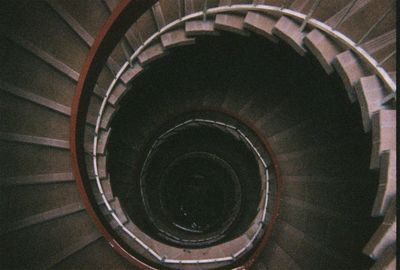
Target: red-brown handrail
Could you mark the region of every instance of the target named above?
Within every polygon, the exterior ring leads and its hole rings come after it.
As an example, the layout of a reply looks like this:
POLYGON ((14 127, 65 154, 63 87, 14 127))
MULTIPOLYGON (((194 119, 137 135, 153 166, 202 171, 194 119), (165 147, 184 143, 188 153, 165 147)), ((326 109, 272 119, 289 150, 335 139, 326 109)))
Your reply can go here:
POLYGON ((132 24, 147 10, 157 1, 155 0, 122 0, 113 11, 110 16, 101 28, 86 58, 81 71, 71 109, 70 141, 72 170, 78 187, 81 198, 89 214, 104 237, 116 251, 134 265, 143 269, 156 269, 133 256, 119 244, 103 224, 92 205, 90 196, 91 194, 86 192, 87 183, 89 178, 85 163, 85 154, 83 146, 85 126, 89 101, 98 77, 108 58, 112 51, 132 24))
MULTIPOLYGON (((89 180, 85 159, 84 144, 84 133, 90 98, 93 93, 94 86, 100 73, 112 51, 129 28, 140 16, 154 4, 158 0, 121 0, 121 1, 101 28, 86 58, 81 71, 71 109, 70 141, 72 170, 78 187, 81 198, 89 214, 104 237, 117 252, 125 258, 132 264, 142 269, 157 269, 140 260, 123 247, 118 242, 103 224, 91 202, 94 201, 93 194, 87 192, 89 180)), ((272 225, 276 220, 278 212, 282 185, 278 167, 275 167, 279 180, 277 194, 271 221, 264 236, 252 255, 240 266, 235 269, 248 269, 263 249, 271 235, 272 225)), ((264 142, 268 147, 271 150, 268 143, 264 142)), ((277 166, 276 162, 273 163, 277 166)))

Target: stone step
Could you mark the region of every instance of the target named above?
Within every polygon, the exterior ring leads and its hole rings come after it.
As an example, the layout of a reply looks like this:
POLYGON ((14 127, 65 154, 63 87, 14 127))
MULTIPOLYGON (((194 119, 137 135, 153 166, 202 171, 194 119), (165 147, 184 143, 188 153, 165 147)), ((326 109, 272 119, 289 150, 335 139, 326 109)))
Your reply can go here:
MULTIPOLYGON (((104 194, 106 199, 108 202, 112 202, 114 199, 113 192, 111 187, 111 183, 109 177, 107 178, 100 179, 100 183, 104 194)), ((104 202, 105 204, 104 199, 101 194, 96 179, 91 179, 90 183, 91 187, 91 191, 93 192, 96 202, 99 205, 103 205, 100 209, 104 210, 104 202)), ((103 210, 103 214, 108 214, 108 212, 104 211, 103 210)))
POLYGON ((373 75, 374 76, 363 77, 356 83, 355 87, 355 91, 360 105, 363 122, 364 131, 368 133, 371 129, 372 115, 379 110, 388 109, 389 106, 384 104, 384 98, 389 94, 377 76, 373 75))
POLYGON ((338 45, 327 36, 318 29, 314 29, 304 37, 304 45, 317 59, 326 72, 326 73, 330 74, 334 71, 332 66, 336 56, 342 52, 342 50, 339 45, 338 45))
POLYGON ((249 33, 244 27, 244 17, 242 16, 230 14, 220 14, 216 15, 214 27, 219 30, 221 30, 235 33, 240 35, 247 36, 249 35, 249 33))
POLYGON ((291 256, 288 255, 286 251, 281 248, 276 242, 271 240, 267 245, 267 246, 258 259, 254 266, 253 266, 255 270, 269 270, 290 269, 297 270, 301 269, 296 263, 291 256))
POLYGON ((203 21, 205 20, 192 20, 194 21, 189 21, 185 23, 185 31, 188 36, 207 35, 219 35, 219 32, 216 30, 214 21, 209 20, 203 21))
POLYGON ((24 185, 49 184, 54 183, 71 182, 75 180, 74 179, 72 172, 61 172, 57 173, 40 174, 34 175, 25 175, 6 177, 2 177, 0 184, 1 187, 15 186, 24 185))
MULTIPOLYGON (((70 27, 89 47, 93 44, 94 40, 94 36, 97 34, 95 29, 99 29, 104 21, 106 21, 108 15, 105 9, 103 8, 101 3, 94 2, 90 8, 83 3, 75 3, 70 1, 64 2, 62 4, 55 1, 46 1, 54 10, 70 27), (89 11, 96 8, 97 12, 91 12, 89 11), (91 32, 90 34, 87 29, 91 32)), ((111 57, 107 60, 107 66, 113 74, 117 73, 121 66, 111 57)))
POLYGON ((69 256, 100 237, 100 235, 88 214, 83 210, 72 215, 68 215, 47 221, 47 222, 32 226, 1 236, 2 246, 4 249, 1 262, 2 269, 18 268, 43 269, 47 269, 69 256))
POLYGON ((396 151, 396 110, 381 110, 373 114, 372 119, 372 150, 370 162, 370 169, 376 169, 380 167, 380 157, 383 151, 390 150, 396 151))
POLYGON ((396 266, 396 245, 391 245, 391 246, 385 249, 381 256, 377 261, 371 268, 371 270, 385 270, 383 269, 389 270, 393 270, 397 269, 396 266))
POLYGON ((383 216, 386 212, 389 206, 390 201, 396 199, 396 152, 393 150, 383 151, 380 157, 380 171, 379 184, 377 194, 374 203, 372 211, 372 216, 383 216))
POLYGON ((104 238, 100 238, 95 241, 89 244, 83 248, 72 254, 58 263, 54 265, 54 269, 96 269, 100 267, 100 265, 105 269, 115 269, 128 270, 132 269, 132 265, 124 258, 117 253, 110 250, 110 244, 104 238))
POLYGON ((108 100, 108 102, 114 106, 114 107, 117 106, 122 97, 127 93, 130 88, 130 86, 128 86, 125 84, 119 81, 115 84, 115 85, 111 95, 108 100))
POLYGON ((282 16, 276 23, 272 29, 272 33, 289 44, 296 52, 303 56, 306 52, 303 42, 304 36, 305 38, 306 33, 300 30, 300 25, 296 22, 288 17, 282 16))
POLYGON ((356 91, 354 88, 355 84, 363 77, 365 77, 370 74, 355 54, 348 50, 337 55, 333 62, 333 66, 341 78, 343 82, 349 98, 351 102, 355 102, 357 99, 356 91))
MULTIPOLYGON (((111 131, 111 128, 107 129, 109 130, 100 130, 98 137, 96 153, 98 155, 105 155, 106 153, 106 149, 110 135, 111 131)), ((94 153, 93 146, 93 136, 90 136, 89 141, 88 140, 85 144, 85 152, 88 153, 92 154, 94 153)))
POLYGON ((379 259, 384 253, 387 248, 395 244, 396 240, 396 226, 397 222, 396 211, 396 203, 394 199, 385 215, 385 217, 382 223, 366 245, 363 250, 363 254, 364 253, 374 259, 379 259))
POLYGON ((184 29, 176 29, 178 30, 174 30, 162 35, 161 38, 161 42, 164 48, 168 49, 173 48, 179 46, 190 45, 195 43, 195 39, 187 37, 184 29))
POLYGON ((303 232, 297 229, 285 222, 280 220, 275 225, 275 231, 273 239, 282 249, 286 254, 292 258, 296 265, 302 269, 326 269, 326 264, 328 261, 336 263, 338 267, 335 269, 347 269, 349 264, 345 258, 340 254, 309 237, 303 232), (312 256, 306 256, 303 254, 315 254, 312 256), (289 237, 292 241, 286 241, 289 237))
POLYGON ((16 231, 27 227, 37 225, 42 223, 76 213, 85 209, 78 201, 74 203, 68 204, 60 207, 26 217, 22 219, 17 220, 13 222, 9 222, 2 224, 2 227, 0 231, 0 235, 8 233, 12 231, 16 231))
POLYGON ((134 63, 133 66, 129 67, 121 76, 121 78, 122 82, 126 85, 130 85, 133 79, 134 80, 143 70, 143 69, 138 63, 134 63))
POLYGON ((162 45, 163 44, 157 43, 149 47, 143 51, 138 55, 138 59, 141 65, 145 65, 148 64, 153 61, 160 58, 166 54, 167 53, 164 49, 162 45))
POLYGON ((244 20, 244 26, 245 28, 258 34, 263 36, 271 41, 276 43, 279 40, 273 35, 272 31, 277 21, 277 19, 269 15, 267 15, 255 12, 248 12, 244 20))
MULTIPOLYGON (((98 176, 100 179, 108 177, 107 176, 107 155, 99 155, 101 156, 97 156, 97 162, 98 176)), ((85 157, 87 169, 89 177, 93 179, 94 178, 96 177, 93 166, 93 156, 88 154, 86 154, 85 157)))

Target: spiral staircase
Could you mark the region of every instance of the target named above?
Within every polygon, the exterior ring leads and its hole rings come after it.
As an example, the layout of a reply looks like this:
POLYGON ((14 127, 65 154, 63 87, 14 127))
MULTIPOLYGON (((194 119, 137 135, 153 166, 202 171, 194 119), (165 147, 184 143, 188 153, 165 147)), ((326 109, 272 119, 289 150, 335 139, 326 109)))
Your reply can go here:
POLYGON ((39 0, 0 1, 0 107, 1 269, 333 269, 396 269, 396 3, 392 0, 163 0, 159 1, 109 0, 39 0))

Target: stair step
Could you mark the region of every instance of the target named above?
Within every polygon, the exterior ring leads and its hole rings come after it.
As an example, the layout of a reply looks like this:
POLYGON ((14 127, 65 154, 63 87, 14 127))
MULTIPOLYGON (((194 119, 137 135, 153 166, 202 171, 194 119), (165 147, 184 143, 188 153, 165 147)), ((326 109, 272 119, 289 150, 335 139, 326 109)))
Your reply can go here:
POLYGON ((253 119, 251 120, 255 122, 259 119, 266 113, 263 109, 265 96, 253 95, 249 100, 238 113, 241 116, 248 119, 248 120, 253 119))
POLYGON ((257 270, 279 270, 284 269, 297 270, 301 269, 296 263, 291 256, 288 255, 286 251, 281 248, 276 242, 271 240, 271 241, 267 246, 265 250, 258 259, 260 265, 256 264, 254 268, 257 270))
POLYGON ((117 106, 122 97, 125 95, 129 87, 125 85, 125 84, 121 82, 117 82, 108 100, 109 103, 115 107, 116 106, 117 106))
POLYGON ((30 52, 48 64, 56 69, 63 74, 67 76, 71 79, 75 81, 78 81, 79 77, 79 73, 74 70, 70 67, 61 61, 59 60, 49 53, 36 46, 36 45, 29 41, 23 38, 16 35, 9 36, 9 38, 14 42, 30 52))
POLYGON ((313 173, 314 174, 327 176, 340 175, 345 175, 351 172, 356 173, 361 173, 365 170, 362 164, 366 161, 366 157, 358 160, 354 158, 355 153, 363 153, 363 149, 360 147, 366 142, 354 142, 354 140, 349 139, 349 141, 335 144, 311 147, 309 149, 288 153, 278 155, 277 159, 280 163, 280 167, 286 174, 293 175, 304 175, 313 173))
POLYGON ((73 203, 57 208, 53 209, 40 213, 9 223, 5 223, 1 226, 0 235, 8 233, 12 231, 16 231, 27 227, 35 225, 52 220, 58 218, 66 216, 84 210, 84 207, 79 203, 73 203))
MULTIPOLYGON (((16 35, 9 35, 8 38, 43 61, 55 69, 75 82, 77 82, 79 78, 79 73, 49 53, 38 47, 30 41, 16 35)), ((105 92, 96 84, 94 88, 94 94, 101 95, 100 93, 105 92)))
POLYGON ((218 30, 222 30, 232 32, 241 35, 245 36, 249 36, 249 32, 245 29, 244 28, 244 17, 238 15, 226 14, 219 14, 217 15, 216 15, 214 27, 218 30))
MULTIPOLYGON (((78 20, 74 18, 65 7, 58 3, 54 1, 47 1, 47 2, 54 10, 70 27, 89 47, 91 47, 94 41, 94 39, 92 35, 82 26, 78 20)), ((110 57, 107 61, 107 65, 110 69, 112 72, 117 73, 120 68, 120 67, 115 60, 110 57)), ((102 20, 96 20, 92 19, 91 22, 97 22, 102 20)), ((90 17, 93 18, 93 12, 90 17)), ((81 18, 85 16, 80 16, 80 18, 81 18)), ((98 12, 97 14, 98 14, 102 12, 98 12)), ((104 20, 105 22, 105 17, 104 20)))
MULTIPOLYGON (((307 183, 293 182, 285 184, 283 192, 286 195, 280 207, 280 218, 294 227, 302 231, 310 237, 328 246, 337 244, 337 237, 346 237, 346 239, 341 239, 342 246, 347 245, 360 238, 361 234, 359 231, 362 227, 366 216, 368 216, 368 210, 354 204, 355 201, 366 201, 362 194, 360 194, 357 186, 362 185, 365 180, 371 181, 374 179, 362 179, 361 177, 356 181, 352 179, 347 179, 350 183, 343 182, 334 184, 326 183, 307 183), (353 203, 350 207, 348 205, 353 203), (348 234, 352 232, 352 235, 348 234)), ((373 187, 373 185, 369 185, 368 188, 373 187)), ((287 180, 286 176, 283 181, 287 180)))
POLYGON ((275 43, 279 40, 273 35, 272 31, 275 25, 277 20, 273 17, 265 14, 261 14, 256 12, 248 12, 244 20, 244 26, 245 28, 258 34, 263 36, 271 41, 275 43))
POLYGON ((231 88, 226 94, 224 102, 221 105, 221 107, 226 109, 229 111, 235 111, 240 112, 241 108, 242 110, 246 104, 247 103, 251 100, 254 94, 254 90, 252 89, 248 89, 247 91, 243 91, 243 89, 239 89, 231 88))
POLYGON ((361 63, 359 59, 355 56, 353 52, 347 50, 337 55, 333 62, 333 66, 341 78, 343 82, 349 98, 351 102, 356 102, 356 94, 354 86, 362 77, 367 77, 368 73, 361 63))
MULTIPOLYGON (((292 126, 278 133, 276 133, 267 139, 275 145, 287 147, 296 146, 309 146, 314 145, 317 140, 319 144, 330 144, 334 141, 339 141, 351 137, 360 135, 358 127, 348 128, 345 123, 335 122, 327 122, 329 119, 314 119, 310 118, 299 122, 292 126)), ((292 152, 286 150, 284 152, 292 152)), ((278 151, 277 153, 285 153, 278 151)))
POLYGON ((390 150, 396 151, 396 110, 381 110, 373 114, 372 119, 372 150, 370 164, 370 169, 376 169, 380 167, 380 157, 383 151, 390 150))
POLYGON ((163 47, 167 49, 177 47, 177 46, 190 45, 195 43, 195 39, 193 38, 188 38, 184 29, 178 29, 166 33, 161 36, 161 40, 163 47))
MULTIPOLYGON (((105 130, 100 130, 98 137, 96 154, 100 156, 101 155, 105 155, 106 153, 106 149, 108 142, 109 136, 111 132, 111 128, 107 129, 109 130, 103 131, 105 130)), ((93 154, 94 153, 93 148, 93 138, 94 137, 90 136, 90 140, 86 143, 85 144, 85 152, 91 154, 93 154)))
POLYGON ((104 109, 103 113, 100 126, 102 129, 107 130, 110 128, 110 125, 113 118, 116 114, 116 113, 119 109, 119 106, 114 107, 110 106, 106 106, 105 111, 104 109))
MULTIPOLYGON (((3 72, 2 81, 26 91, 38 96, 48 99, 63 105, 69 107, 74 94, 75 82, 68 77, 61 73, 45 62, 20 46, 16 46, 12 41, 6 39, 2 39, 2 48, 8 53, 3 55, 2 64, 13 68, 8 70, 8 72, 3 72)), ((12 88, 10 91, 14 91, 12 88)))
POLYGON ((0 164, 1 178, 16 176, 42 174, 61 172, 66 172, 70 170, 70 155, 67 149, 50 147, 34 144, 30 144, 7 141, 0 140, 0 147, 3 158, 0 164))
MULTIPOLYGON (((114 199, 114 196, 111 187, 111 183, 109 178, 103 178, 105 179, 100 179, 101 188, 103 189, 104 197, 105 195, 107 201, 111 203, 114 199)), ((101 194, 100 193, 99 188, 95 179, 94 179, 90 181, 90 183, 93 194, 98 205, 102 205, 104 204, 104 200, 101 194)), ((104 213, 108 214, 109 213, 103 209, 105 208, 104 206, 100 208, 104 210, 104 213)))
MULTIPOLYGON (((144 244, 152 249, 154 248, 153 242, 155 242, 137 227, 132 221, 128 221, 128 222, 125 226, 128 230, 144 243, 144 244)), ((154 260, 154 257, 145 250, 144 250, 142 246, 125 232, 120 230, 119 234, 122 238, 130 247, 134 249, 140 254, 146 257, 151 260, 154 260)), ((175 249, 177 248, 173 248, 171 249, 175 249)))
MULTIPOLYGON (((98 176, 101 179, 106 178, 107 174, 107 168, 106 170, 107 160, 107 155, 99 155, 101 156, 97 156, 98 176)), ((91 155, 86 155, 86 162, 88 174, 90 178, 94 179, 95 177, 95 175, 93 165, 93 156, 91 155)))
POLYGON ((138 63, 134 63, 132 67, 130 67, 122 74, 120 78, 122 81, 126 86, 130 85, 134 78, 140 74, 144 70, 138 63))
POLYGON ((377 261, 370 269, 373 270, 393 270, 397 269, 396 266, 396 245, 394 244, 385 249, 385 250, 377 261))
MULTIPOLYGON (((119 107, 116 103, 115 106, 108 104, 103 111, 101 120, 99 128, 105 130, 109 129, 112 120, 119 108, 119 107)), ((87 119, 87 123, 93 126, 94 128, 97 124, 97 121, 99 114, 100 107, 102 103, 101 102, 97 102, 96 99, 91 98, 91 102, 89 105, 89 110, 86 119, 87 119)))
POLYGON ((307 49, 315 56, 325 70, 327 74, 331 74, 334 70, 332 66, 333 62, 337 55, 341 53, 342 49, 333 41, 318 29, 314 29, 304 37, 304 44, 307 49))
POLYGON ((29 100, 13 95, 8 94, 8 92, 3 92, 0 90, 1 97, 0 101, 1 119, 1 130, 8 133, 27 135, 41 137, 49 137, 60 140, 69 140, 69 125, 70 119, 68 116, 56 112, 29 100))
POLYGON ((209 93, 207 93, 203 99, 203 105, 208 108, 211 107, 216 107, 223 103, 225 99, 228 89, 224 88, 220 88, 218 89, 211 89, 215 91, 209 91, 209 93))
POLYGON ((53 100, 40 96, 36 94, 32 93, 32 91, 15 86, 8 83, 4 81, 0 80, 0 90, 1 90, 14 95, 42 106, 64 115, 70 116, 70 107, 68 107, 53 100))
POLYGON ((8 203, 1 204, 2 220, 6 223, 4 229, 12 230, 12 228, 7 226, 9 224, 25 227, 39 219, 49 211, 56 209, 60 210, 66 205, 73 204, 80 201, 79 195, 76 191, 75 183, 71 182, 64 182, 66 183, 61 183, 46 185, 33 185, 15 186, 7 188, 2 188, 1 200, 8 203))
POLYGON ((189 21, 185 23, 185 31, 187 35, 187 36, 206 35, 219 35, 219 32, 215 30, 215 25, 214 21, 209 20, 207 21, 199 20, 195 20, 193 21, 189 21))
MULTIPOLYGON (((305 213, 311 213, 312 215, 319 216, 331 221, 333 220, 352 221, 354 222, 354 215, 351 213, 343 213, 343 212, 327 208, 324 204, 317 203, 315 196, 317 195, 322 196, 318 194, 319 190, 322 193, 329 188, 327 184, 312 184, 303 186, 303 188, 301 184, 296 186, 301 189, 303 189, 306 194, 303 193, 304 199, 298 199, 299 197, 293 192, 289 193, 290 191, 283 198, 284 207, 288 210, 291 208, 294 211, 305 213)), ((305 221, 305 217, 298 215, 299 218, 305 221)), ((293 189, 295 185, 292 185, 286 189, 293 189)))
POLYGON ((0 140, 14 142, 30 144, 63 149, 69 149, 69 143, 68 141, 50 138, 45 137, 33 136, 21 134, 12 133, 4 132, 0 132, 0 140))
POLYGON ((103 269, 111 269, 128 270, 132 269, 132 265, 124 258, 117 253, 112 251, 110 247, 110 243, 103 238, 99 238, 85 247, 64 259, 54 266, 52 269, 98 269, 99 267, 103 269))
POLYGON ((141 64, 144 65, 148 64, 153 61, 160 58, 166 54, 167 53, 164 49, 162 45, 159 43, 157 43, 149 47, 142 52, 138 55, 138 58, 141 64))
POLYGON ((344 266, 348 264, 345 258, 341 255, 326 247, 309 237, 299 230, 284 221, 278 221, 275 225, 275 234, 274 239, 279 246, 286 252, 301 269, 326 269, 321 266, 327 261, 335 260, 343 268, 336 268, 339 269, 348 269, 344 266), (313 256, 303 256, 306 254, 316 254, 313 256), (287 242, 288 237, 292 240, 287 242))
POLYGON ((51 259, 47 261, 39 267, 41 268, 39 269, 47 269, 53 266, 74 254, 78 252, 84 248, 102 237, 100 233, 96 231, 92 233, 85 236, 81 238, 76 242, 66 247, 61 251, 55 255, 51 256, 51 259))
POLYGON ((114 209, 116 214, 120 220, 123 224, 126 224, 129 220, 121 205, 120 201, 118 197, 114 197, 114 199, 111 203, 112 208, 114 209))
POLYGON ((366 245, 363 250, 365 254, 376 260, 382 256, 386 248, 390 247, 392 245, 396 242, 396 226, 397 222, 396 213, 396 205, 395 200, 393 200, 388 210, 382 223, 366 245))
POLYGON ((1 181, 0 182, 0 187, 14 186, 25 185, 48 184, 57 183, 70 182, 74 181, 74 178, 72 172, 62 172, 60 173, 39 174, 37 175, 26 175, 6 177, 2 177, 1 181))
POLYGON ((19 5, 18 11, 14 11, 17 16, 11 19, 15 25, 13 27, 3 28, 4 31, 8 31, 21 37, 33 44, 35 44, 36 48, 41 48, 58 60, 61 63, 63 63, 75 70, 79 70, 85 58, 88 49, 86 45, 71 29, 49 5, 44 1, 35 3, 27 2, 26 5, 19 5), (25 25, 16 26, 17 22, 21 22, 19 18, 24 18, 25 25), (54 28, 48 28, 48 25, 52 25, 54 28), (64 45, 68 43, 68 47, 64 45))
POLYGON ((372 216, 381 216, 385 214, 391 200, 396 200, 396 151, 392 150, 382 152, 380 160, 380 171, 379 184, 377 194, 374 203, 372 211, 372 216))
POLYGON ((387 94, 386 90, 377 76, 373 75, 374 76, 362 77, 359 81, 355 86, 355 90, 361 109, 364 131, 368 133, 371 129, 372 114, 380 110, 388 108, 388 106, 383 105, 383 101, 387 94))
POLYGON ((287 98, 279 104, 272 108, 272 110, 263 116, 256 124, 264 134, 265 136, 270 137, 289 128, 294 126, 299 122, 306 120, 310 118, 304 111, 299 103, 292 98, 287 98))
POLYGON ((75 214, 62 217, 43 223, 23 229, 1 236, 2 246, 2 258, 1 262, 2 268, 7 269, 23 268, 28 269, 46 269, 66 258, 88 244, 101 237, 88 214, 84 211, 80 211, 75 214))
POLYGON ((283 16, 276 23, 272 31, 272 33, 288 43, 294 50, 302 56, 305 55, 306 51, 305 46, 304 48, 303 40, 306 34, 306 33, 300 31, 300 25, 296 22, 292 20, 287 17, 283 16))
POLYGON ((63 6, 54 1, 47 1, 47 2, 58 14, 74 31, 74 32, 80 36, 83 41, 90 46, 94 43, 94 39, 82 26, 63 6))
POLYGON ((104 155, 106 151, 106 149, 110 135, 111 131, 111 128, 107 129, 109 130, 104 131, 100 131, 98 142, 98 146, 97 153, 101 155, 104 155))

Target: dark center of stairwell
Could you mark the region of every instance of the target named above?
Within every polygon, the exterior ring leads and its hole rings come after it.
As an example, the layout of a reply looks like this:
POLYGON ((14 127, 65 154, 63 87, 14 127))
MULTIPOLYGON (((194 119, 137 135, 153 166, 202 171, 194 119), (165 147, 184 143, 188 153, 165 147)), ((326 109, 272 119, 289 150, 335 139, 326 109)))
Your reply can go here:
POLYGON ((161 184, 161 205, 163 213, 171 218, 171 222, 178 228, 193 233, 204 233, 211 230, 215 227, 221 226, 227 213, 234 213, 234 206, 240 204, 240 186, 238 182, 237 176, 232 168, 224 161, 213 155, 205 153, 193 153, 177 159, 168 167, 161 184))
MULTIPOLYGON (((170 243, 186 246, 203 246, 229 239, 245 231, 255 216, 260 197, 260 174, 258 164, 254 155, 246 143, 223 128, 218 128, 208 123, 196 123, 180 126, 188 120, 187 115, 183 119, 176 119, 172 125, 180 128, 164 127, 168 131, 157 138, 144 162, 141 175, 141 192, 142 202, 147 216, 152 226, 156 228, 154 233, 166 241, 170 243)), ((191 113, 194 118, 206 115, 216 117, 223 117, 219 114, 201 113, 191 113)))

